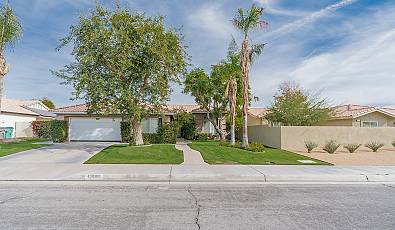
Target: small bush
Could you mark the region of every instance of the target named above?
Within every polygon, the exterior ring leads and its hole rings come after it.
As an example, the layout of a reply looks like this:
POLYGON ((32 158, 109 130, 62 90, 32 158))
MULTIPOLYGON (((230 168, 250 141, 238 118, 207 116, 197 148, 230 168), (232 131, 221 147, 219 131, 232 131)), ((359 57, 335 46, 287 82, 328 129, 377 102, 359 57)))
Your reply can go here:
POLYGON ((230 142, 226 141, 221 141, 219 145, 222 146, 226 147, 230 147, 242 149, 254 152, 265 152, 265 148, 264 145, 260 144, 261 143, 251 142, 250 141, 249 146, 248 148, 244 148, 241 146, 241 142, 238 141, 234 143, 236 144, 232 146, 230 142))
POLYGON ((159 129, 157 135, 158 133, 158 143, 168 143, 175 144, 177 140, 178 132, 179 128, 178 126, 171 123, 165 123, 167 124, 163 124, 159 129))
POLYGON ((262 144, 254 142, 250 142, 248 147, 247 150, 255 152, 265 152, 265 148, 262 144))
POLYGON ((143 136, 143 140, 144 144, 148 145, 149 144, 156 144, 161 143, 161 136, 157 133, 144 133, 143 136))
POLYGON ((121 134, 121 139, 123 143, 129 143, 131 140, 132 139, 130 134, 131 130, 131 127, 129 122, 122 121, 120 124, 121 134))
POLYGON ((207 141, 209 139, 209 135, 206 133, 197 133, 195 139, 199 141, 207 141))
POLYGON ((305 146, 308 152, 309 153, 313 152, 311 151, 318 147, 318 144, 314 142, 310 141, 305 141, 305 146))
POLYGON ((33 121, 32 124, 33 134, 39 138, 43 138, 50 139, 54 142, 63 142, 67 140, 67 136, 68 124, 66 121, 62 120, 50 120, 46 121, 33 121))
POLYGON ((340 144, 337 144, 337 142, 333 140, 330 140, 329 142, 328 140, 324 146, 323 150, 331 154, 335 153, 336 151, 340 146, 340 144))
POLYGON ((385 145, 382 143, 377 142, 373 141, 374 142, 371 142, 365 145, 365 147, 369 148, 370 149, 374 152, 376 152, 385 145))
POLYGON ((392 146, 395 147, 395 139, 392 143, 392 146))
POLYGON ((353 153, 362 145, 357 143, 353 143, 351 144, 344 145, 344 148, 348 150, 350 152, 348 153, 353 153))

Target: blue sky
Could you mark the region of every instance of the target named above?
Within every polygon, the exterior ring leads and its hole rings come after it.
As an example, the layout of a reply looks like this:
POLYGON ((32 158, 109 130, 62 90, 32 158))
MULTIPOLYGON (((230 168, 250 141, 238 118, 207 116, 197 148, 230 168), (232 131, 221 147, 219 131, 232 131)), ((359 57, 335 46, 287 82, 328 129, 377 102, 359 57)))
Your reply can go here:
MULTIPOLYGON (((248 8, 254 1, 266 8, 263 18, 271 24, 268 29, 254 32, 251 37, 253 42, 267 43, 264 53, 252 66, 251 79, 252 93, 261 99, 257 102, 253 102, 253 106, 266 106, 270 104, 277 87, 283 81, 291 80, 299 83, 303 87, 313 92, 319 92, 334 105, 347 103, 366 104, 381 106, 395 106, 395 73, 395 0, 259 0, 253 1, 241 0, 237 1, 223 0, 216 1, 190 0, 152 0, 148 1, 124 0, 122 3, 137 11, 143 11, 151 15, 164 15, 166 24, 182 29, 191 59, 191 65, 209 70, 210 66, 218 62, 225 57, 227 47, 232 35, 240 40, 239 33, 234 30, 230 21, 238 8, 248 8)), ((11 69, 5 80, 5 96, 9 98, 26 99, 48 97, 60 106, 76 103, 70 100, 72 88, 59 84, 60 80, 50 75, 49 69, 55 70, 72 61, 69 49, 55 52, 58 41, 68 33, 69 26, 77 22, 79 15, 89 12, 94 6, 93 0, 9 0, 21 20, 24 32, 22 39, 12 48, 7 50, 6 57, 11 69)), ((171 97, 171 103, 193 103, 193 98, 180 93, 180 86, 174 86, 175 91, 171 97)), ((114 1, 99 1, 111 7, 114 1)))

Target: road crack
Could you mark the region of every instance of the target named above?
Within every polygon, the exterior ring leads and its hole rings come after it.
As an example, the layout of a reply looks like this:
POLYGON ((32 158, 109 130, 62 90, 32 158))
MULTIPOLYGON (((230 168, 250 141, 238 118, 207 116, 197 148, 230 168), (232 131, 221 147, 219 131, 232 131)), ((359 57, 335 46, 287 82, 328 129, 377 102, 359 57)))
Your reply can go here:
POLYGON ((16 196, 14 197, 12 197, 2 201, 0 201, 0 205, 4 204, 10 201, 21 199, 24 199, 26 197, 16 196))
POLYGON ((187 191, 192 197, 194 199, 196 210, 195 223, 198 228, 198 230, 202 229, 201 228, 199 221, 201 206, 198 202, 198 201, 197 197, 193 194, 191 190, 191 186, 190 185, 187 189, 187 191))

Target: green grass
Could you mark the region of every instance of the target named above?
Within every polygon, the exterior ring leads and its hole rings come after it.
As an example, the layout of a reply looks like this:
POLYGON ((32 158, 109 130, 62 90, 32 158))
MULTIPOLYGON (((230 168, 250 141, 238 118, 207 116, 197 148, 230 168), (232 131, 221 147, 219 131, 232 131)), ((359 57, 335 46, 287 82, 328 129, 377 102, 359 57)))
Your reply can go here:
POLYGON ((220 147, 219 142, 207 141, 209 142, 194 142, 188 145, 193 149, 199 151, 202 155, 205 161, 210 164, 245 164, 262 165, 266 164, 287 165, 299 165, 297 164, 308 165, 299 162, 296 160, 313 160, 317 163, 311 165, 329 165, 328 163, 313 159, 287 151, 279 149, 270 148, 266 147, 265 152, 253 152, 237 148, 221 146, 220 147))
POLYGON ((0 143, 0 157, 1 157, 24 151, 32 149, 40 148, 48 145, 36 144, 32 144, 35 142, 46 141, 42 139, 30 139, 28 140, 16 142, 4 143, 0 143))
POLYGON ((179 164, 183 163, 183 155, 182 151, 176 149, 174 145, 166 144, 156 144, 149 146, 132 146, 124 145, 116 144, 118 145, 113 145, 101 151, 84 163, 87 164, 179 164))

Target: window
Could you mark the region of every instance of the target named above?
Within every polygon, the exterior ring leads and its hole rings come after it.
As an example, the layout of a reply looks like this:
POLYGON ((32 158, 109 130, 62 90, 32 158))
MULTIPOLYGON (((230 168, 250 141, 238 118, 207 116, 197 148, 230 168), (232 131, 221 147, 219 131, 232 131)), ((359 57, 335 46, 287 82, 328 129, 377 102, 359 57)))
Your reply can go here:
POLYGON ((215 129, 213 125, 210 121, 206 120, 205 119, 203 129, 203 133, 215 134, 215 129))
POLYGON ((378 127, 378 121, 362 121, 362 127, 378 127))
POLYGON ((141 123, 142 127, 142 132, 145 133, 157 133, 159 124, 159 118, 145 118, 147 119, 143 119, 141 123))

